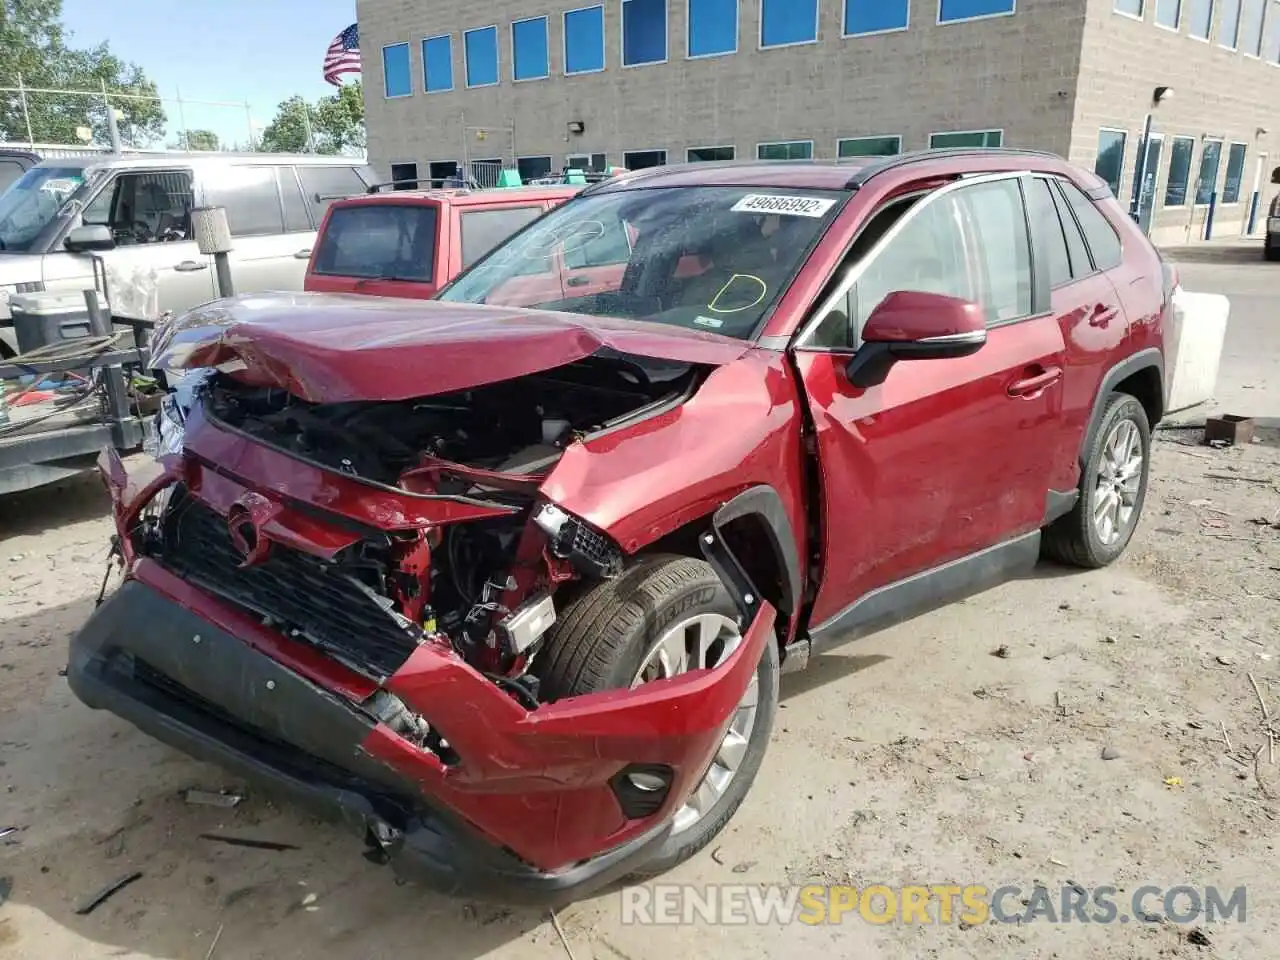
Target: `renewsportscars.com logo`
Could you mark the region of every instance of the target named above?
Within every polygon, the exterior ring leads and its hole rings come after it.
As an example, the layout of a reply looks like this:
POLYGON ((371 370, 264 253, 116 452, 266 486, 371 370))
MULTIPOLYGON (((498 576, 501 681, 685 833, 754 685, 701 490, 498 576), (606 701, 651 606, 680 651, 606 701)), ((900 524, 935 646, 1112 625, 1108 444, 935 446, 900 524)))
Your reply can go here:
POLYGON ((863 922, 874 924, 959 925, 975 926, 987 923, 1079 923, 1094 924, 1161 923, 1188 924, 1229 920, 1246 922, 1247 888, 1142 885, 1128 892, 1113 886, 1084 887, 1072 884, 1060 888, 937 884, 896 886, 803 885, 797 886, 735 884, 710 885, 655 884, 621 891, 621 923, 639 925, 756 925, 801 923, 811 925, 863 922))

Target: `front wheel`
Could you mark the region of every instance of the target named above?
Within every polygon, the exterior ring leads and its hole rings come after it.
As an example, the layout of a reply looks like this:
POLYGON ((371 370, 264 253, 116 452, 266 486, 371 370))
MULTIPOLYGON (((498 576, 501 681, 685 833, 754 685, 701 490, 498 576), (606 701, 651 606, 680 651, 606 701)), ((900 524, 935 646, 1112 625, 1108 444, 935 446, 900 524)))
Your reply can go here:
MULTIPOLYGON (((611 689, 626 689, 700 668, 712 668, 723 662, 743 641, 735 605, 712 567, 703 561, 673 556, 656 556, 642 560, 615 580, 602 582, 573 601, 559 618, 534 666, 544 695, 553 700, 611 689)), ((778 700, 779 656, 776 643, 768 642, 754 677, 736 709, 717 752, 693 794, 674 814, 672 833, 636 876, 649 877, 665 872, 702 849, 723 829, 741 804, 757 774, 770 737, 778 700)))
POLYGON ((1110 397, 1084 467, 1077 506, 1071 512, 1054 523, 1044 533, 1044 552, 1054 560, 1085 568, 1099 568, 1110 564, 1123 553, 1132 537, 1142 512, 1148 485, 1151 447, 1151 431, 1145 408, 1131 395, 1117 393, 1110 397))

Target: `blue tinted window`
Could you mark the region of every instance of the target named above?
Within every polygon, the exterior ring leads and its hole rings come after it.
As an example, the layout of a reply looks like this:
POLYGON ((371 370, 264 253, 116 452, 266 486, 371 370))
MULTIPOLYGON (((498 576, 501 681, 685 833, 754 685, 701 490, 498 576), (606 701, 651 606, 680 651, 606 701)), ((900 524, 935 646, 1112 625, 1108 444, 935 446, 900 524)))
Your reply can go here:
POLYGON ((1241 25, 1242 7, 1241 0, 1224 0, 1219 37, 1219 42, 1222 46, 1235 49, 1238 43, 1241 25))
POLYGON ((845 35, 853 35, 873 33, 906 28, 909 20, 909 0, 845 0, 843 29, 845 35))
POLYGON ((464 46, 466 65, 466 83, 468 87, 491 85, 497 84, 499 80, 498 65, 497 27, 487 27, 468 31, 464 35, 464 46))
POLYGON ((939 22, 944 22, 1013 13, 1015 8, 1015 0, 939 0, 939 22))
POLYGON ((622 45, 624 66, 630 66, 661 62, 667 60, 667 41, 666 0, 622 0, 622 45))
POLYGON ((1144 15, 1144 0, 1114 0, 1114 9, 1118 12, 1122 13, 1142 19, 1144 15))
POLYGON ((605 65, 603 15, 603 9, 600 5, 568 11, 564 15, 564 70, 566 74, 583 73, 603 70, 605 65))
POLYGON ((451 90, 453 86, 453 76, 451 38, 446 35, 424 39, 422 43, 422 51, 424 75, 424 87, 427 92, 438 92, 451 90))
POLYGON ((384 47, 382 51, 384 72, 384 90, 387 97, 405 96, 412 93, 412 86, 408 42, 384 47))
POLYGON ((738 0, 689 0, 688 21, 688 57, 708 56, 736 52, 737 45, 738 0))
POLYGON ((513 76, 514 80, 527 80, 549 77, 548 22, 546 16, 512 22, 513 76))
POLYGON ((763 160, 807 160, 812 159, 813 141, 789 141, 791 142, 765 143, 757 145, 757 158, 763 160))
POLYGON ((1196 185, 1196 204, 1201 205, 1208 204, 1216 191, 1221 157, 1222 143, 1218 141, 1206 141, 1202 149, 1199 174, 1196 185))
POLYGON ((1124 165, 1127 135, 1123 131, 1101 130, 1099 134, 1099 144, 1095 163, 1094 172, 1108 183, 1113 194, 1119 197, 1122 173, 1124 165))
POLYGON ((761 13, 760 42, 762 47, 776 46, 816 41, 818 31, 818 0, 761 0, 761 13))

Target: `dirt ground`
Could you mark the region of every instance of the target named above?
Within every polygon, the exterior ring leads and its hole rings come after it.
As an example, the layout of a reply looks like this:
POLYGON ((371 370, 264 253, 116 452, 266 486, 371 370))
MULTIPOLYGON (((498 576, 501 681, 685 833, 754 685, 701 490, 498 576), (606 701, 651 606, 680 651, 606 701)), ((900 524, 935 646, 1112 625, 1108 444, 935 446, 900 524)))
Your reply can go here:
POLYGON ((1209 450, 1192 430, 1158 434, 1150 499, 1132 551, 1113 569, 1085 574, 1054 568, 823 656, 805 673, 787 677, 773 742, 749 801, 719 840, 665 880, 693 883, 1014 884, 1022 885, 1247 887, 1247 921, 1185 928, 1171 923, 876 926, 855 917, 839 926, 643 927, 623 924, 617 891, 562 911, 563 942, 542 914, 445 899, 396 882, 389 870, 362 860, 359 840, 253 791, 234 811, 186 804, 185 789, 239 789, 241 784, 77 703, 61 675, 68 637, 88 616, 103 575, 108 529, 104 498, 92 478, 0 502, 0 827, 19 828, 0 841, 0 958, 131 958, 244 960, 324 957, 345 960, 408 956, 646 960, 691 957, 979 957, 995 960, 1275 956, 1280 926, 1280 869, 1274 847, 1280 804, 1280 764, 1270 763, 1253 678, 1272 712, 1280 708, 1280 433, 1246 448, 1209 450), (143 876, 85 917, 73 910, 97 889, 136 870, 143 876), (283 842, 298 849, 272 851, 226 846, 200 837, 212 831, 283 842))

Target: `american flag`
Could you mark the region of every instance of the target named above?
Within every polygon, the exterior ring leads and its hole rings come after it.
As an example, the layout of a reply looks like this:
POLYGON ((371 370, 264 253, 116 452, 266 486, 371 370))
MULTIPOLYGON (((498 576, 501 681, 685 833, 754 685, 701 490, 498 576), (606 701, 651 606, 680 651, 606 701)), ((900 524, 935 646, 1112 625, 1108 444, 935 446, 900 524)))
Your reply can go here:
POLYGON ((336 86, 340 85, 340 77, 345 74, 360 73, 361 65, 358 41, 358 24, 352 24, 335 37, 327 50, 323 67, 323 76, 327 82, 336 86))

